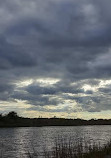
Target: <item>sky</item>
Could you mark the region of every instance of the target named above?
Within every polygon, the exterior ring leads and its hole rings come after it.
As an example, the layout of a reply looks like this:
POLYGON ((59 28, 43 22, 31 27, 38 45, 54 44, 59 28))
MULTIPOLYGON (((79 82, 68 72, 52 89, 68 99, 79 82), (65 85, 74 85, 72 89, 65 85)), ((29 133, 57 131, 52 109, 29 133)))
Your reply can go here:
POLYGON ((29 117, 51 117, 80 118, 84 119, 99 118, 111 118, 111 0, 35 0, 0 0, 0 113, 6 114, 10 111, 16 111, 20 116, 29 117))

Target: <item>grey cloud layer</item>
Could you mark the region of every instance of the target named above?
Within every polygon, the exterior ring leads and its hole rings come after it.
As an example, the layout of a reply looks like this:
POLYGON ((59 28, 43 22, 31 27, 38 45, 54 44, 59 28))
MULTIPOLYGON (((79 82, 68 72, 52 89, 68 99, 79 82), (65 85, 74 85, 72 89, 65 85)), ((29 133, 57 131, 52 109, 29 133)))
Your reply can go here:
POLYGON ((110 60, 111 56, 111 24, 110 20, 111 10, 111 4, 110 0, 98 0, 94 1, 90 0, 42 0, 9 0, 1 0, 0 3, 0 70, 0 100, 14 99, 25 100, 34 106, 41 105, 39 106, 64 104, 64 100, 73 100, 80 104, 83 109, 90 111, 98 111, 110 109, 109 98, 107 105, 104 105, 110 91, 110 89, 104 89, 102 88, 98 89, 98 96, 94 95, 94 92, 90 90, 85 92, 81 83, 79 86, 77 81, 84 82, 81 80, 86 80, 84 84, 86 83, 91 85, 99 83, 93 79, 110 79, 111 71, 111 64, 110 60), (42 87, 36 82, 26 87, 25 86, 17 93, 14 83, 20 80, 24 80, 30 78, 34 79, 41 78, 48 78, 46 77, 55 78, 59 78, 61 81, 51 87, 42 87), (65 99, 63 96, 64 93, 78 94, 78 97, 65 96, 65 99), (77 87, 70 87, 73 82, 77 83, 77 87), (48 95, 54 95, 57 97, 52 98, 48 95), (104 91, 104 97, 99 96, 104 91), (81 93, 87 96, 80 96, 81 93))

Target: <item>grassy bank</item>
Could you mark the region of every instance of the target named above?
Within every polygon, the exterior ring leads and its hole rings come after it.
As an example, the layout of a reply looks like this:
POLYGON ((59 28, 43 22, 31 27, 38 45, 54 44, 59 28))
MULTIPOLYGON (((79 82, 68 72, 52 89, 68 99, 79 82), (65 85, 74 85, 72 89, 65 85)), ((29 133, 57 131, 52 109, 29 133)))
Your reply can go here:
MULTIPOLYGON (((84 142, 84 143, 81 141, 76 142, 72 143, 69 139, 69 141, 70 142, 66 143, 62 140, 60 143, 60 141, 56 141, 55 144, 55 148, 54 146, 53 151, 50 152, 46 150, 44 150, 43 157, 46 158, 110 158, 111 152, 111 141, 109 141, 105 146, 104 144, 101 148, 100 144, 97 145, 97 144, 88 145, 87 142, 84 142)), ((39 158, 40 156, 35 150, 32 154, 28 153, 28 157, 31 158, 39 158)))

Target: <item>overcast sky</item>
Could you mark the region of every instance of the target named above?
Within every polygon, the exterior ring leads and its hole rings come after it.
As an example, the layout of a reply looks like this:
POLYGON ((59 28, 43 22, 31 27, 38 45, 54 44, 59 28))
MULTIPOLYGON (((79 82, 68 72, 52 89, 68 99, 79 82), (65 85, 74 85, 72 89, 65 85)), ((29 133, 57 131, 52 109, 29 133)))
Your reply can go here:
POLYGON ((51 117, 55 116, 59 117, 76 118, 82 118, 86 119, 95 118, 111 118, 111 42, 111 0, 0 0, 0 112, 5 113, 14 110, 20 115, 26 117, 51 117))

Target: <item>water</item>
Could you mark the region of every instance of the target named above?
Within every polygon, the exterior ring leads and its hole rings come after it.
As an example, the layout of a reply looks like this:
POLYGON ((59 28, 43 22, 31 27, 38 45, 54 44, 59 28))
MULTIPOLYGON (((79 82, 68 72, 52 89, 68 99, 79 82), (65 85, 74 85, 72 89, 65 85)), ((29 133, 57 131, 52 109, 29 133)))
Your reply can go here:
POLYGON ((27 153, 30 152, 30 154, 33 150, 33 148, 40 153, 41 152, 45 149, 51 151, 54 146, 55 140, 55 138, 63 138, 63 139, 72 137, 71 138, 72 140, 76 141, 80 138, 85 137, 86 140, 89 144, 94 142, 98 144, 99 141, 101 145, 106 144, 111 138, 111 126, 107 125, 109 126, 86 126, 62 127, 33 127, 13 128, 1 128, 0 131, 0 157, 7 158, 27 158, 27 153))

